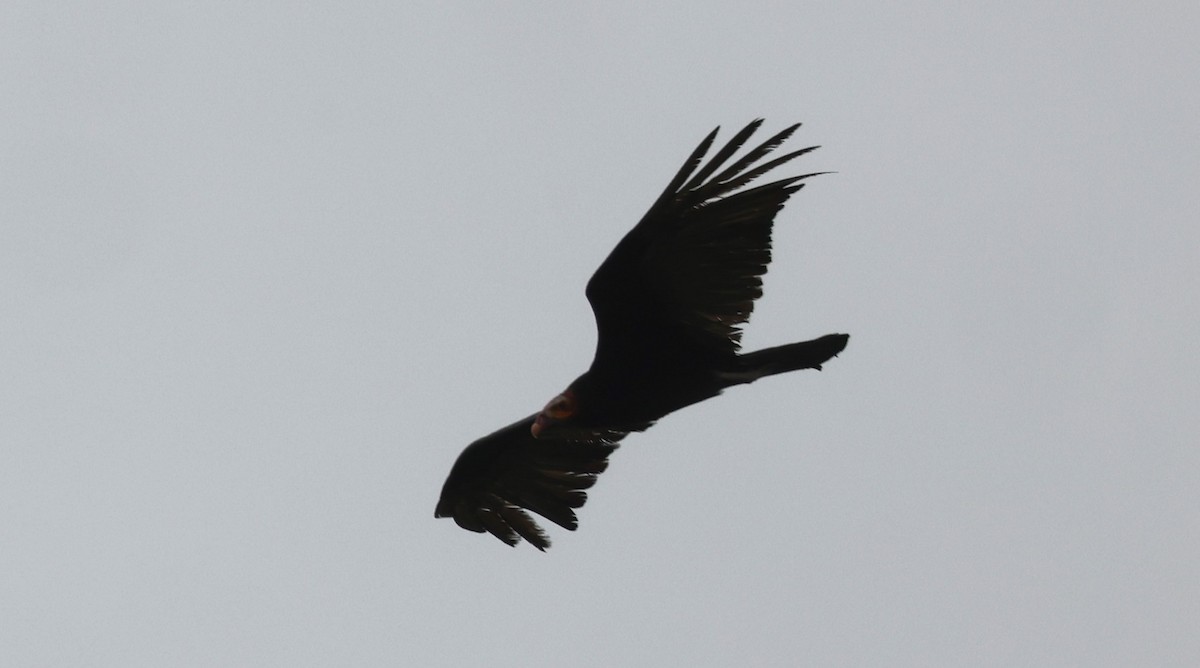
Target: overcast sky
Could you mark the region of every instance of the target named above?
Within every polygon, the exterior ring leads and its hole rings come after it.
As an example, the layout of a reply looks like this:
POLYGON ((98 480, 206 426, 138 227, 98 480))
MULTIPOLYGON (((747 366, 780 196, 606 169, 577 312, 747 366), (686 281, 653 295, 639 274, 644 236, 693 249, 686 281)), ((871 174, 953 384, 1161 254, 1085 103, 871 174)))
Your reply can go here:
POLYGON ((471 5, 448 3, 51 3, 8 0, 0 10, 0 654, 10 666, 1200 666, 1200 194, 1200 5, 1192 1, 1148 3, 608 3, 588 11, 563 3, 471 5), (698 141, 718 123, 729 133, 760 116, 768 133, 802 120, 792 146, 823 145, 787 170, 838 172, 812 180, 777 219, 774 262, 744 343, 750 349, 849 331, 850 347, 824 370, 773 377, 680 412, 624 442, 582 512, 579 532, 551 529, 551 551, 509 547, 431 516, 445 474, 465 444, 538 409, 590 363, 595 329, 582 289, 595 267, 648 207, 698 141))

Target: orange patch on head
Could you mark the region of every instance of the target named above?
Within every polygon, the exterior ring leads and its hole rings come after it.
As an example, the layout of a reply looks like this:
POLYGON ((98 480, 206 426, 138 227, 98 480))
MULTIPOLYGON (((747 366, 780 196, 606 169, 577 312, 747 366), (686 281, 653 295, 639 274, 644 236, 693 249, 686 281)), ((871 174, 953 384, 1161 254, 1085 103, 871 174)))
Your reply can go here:
POLYGON ((572 416, 576 410, 576 401, 573 394, 568 391, 553 398, 544 408, 542 412, 547 417, 556 420, 566 419, 572 416))
POLYGON ((534 438, 538 438, 547 426, 571 418, 577 410, 577 403, 573 392, 567 390, 552 399, 536 417, 534 423, 531 427, 531 432, 534 438))

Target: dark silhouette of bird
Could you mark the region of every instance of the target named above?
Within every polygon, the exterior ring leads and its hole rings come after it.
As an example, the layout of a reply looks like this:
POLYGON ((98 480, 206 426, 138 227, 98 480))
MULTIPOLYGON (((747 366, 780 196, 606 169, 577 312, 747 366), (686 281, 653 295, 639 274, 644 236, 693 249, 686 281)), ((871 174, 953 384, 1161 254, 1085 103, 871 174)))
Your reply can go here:
POLYGON ((543 551, 551 545, 549 539, 527 510, 571 531, 577 528, 576 512, 621 439, 631 432, 645 430, 665 415, 714 396, 728 387, 799 369, 816 369, 843 350, 849 337, 840 333, 748 353, 739 353, 741 332, 762 292, 762 278, 771 259, 771 234, 774 217, 805 180, 822 172, 789 177, 747 189, 751 182, 817 146, 796 150, 758 164, 793 134, 800 124, 789 127, 725 166, 762 123, 760 118, 740 131, 708 161, 701 165, 720 128, 714 130, 698 146, 639 223, 618 244, 587 284, 586 293, 596 320, 598 340, 592 366, 541 410, 469 445, 457 459, 443 487, 434 517, 451 517, 465 530, 490 533, 510 546, 523 539, 543 551))

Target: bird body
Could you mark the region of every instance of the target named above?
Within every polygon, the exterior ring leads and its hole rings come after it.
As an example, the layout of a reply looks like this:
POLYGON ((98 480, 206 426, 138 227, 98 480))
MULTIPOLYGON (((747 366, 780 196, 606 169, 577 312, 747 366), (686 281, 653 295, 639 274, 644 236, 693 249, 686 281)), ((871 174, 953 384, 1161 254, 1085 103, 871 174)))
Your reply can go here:
POLYGON ((512 546, 524 539, 544 551, 550 542, 526 509, 573 531, 578 526, 574 509, 580 507, 620 440, 631 432, 645 430, 661 417, 714 396, 728 387, 807 367, 817 369, 845 347, 849 336, 840 334, 740 354, 741 326, 747 321, 762 290, 762 277, 771 259, 771 231, 775 215, 812 174, 790 177, 752 188, 744 187, 770 170, 815 148, 805 148, 756 164, 786 140, 799 125, 785 129, 720 171, 762 122, 752 121, 701 167, 717 129, 699 145, 641 221, 615 247, 585 288, 598 328, 596 353, 589 368, 541 410, 469 445, 455 463, 445 484, 434 516, 451 517, 466 530, 491 533, 512 546))

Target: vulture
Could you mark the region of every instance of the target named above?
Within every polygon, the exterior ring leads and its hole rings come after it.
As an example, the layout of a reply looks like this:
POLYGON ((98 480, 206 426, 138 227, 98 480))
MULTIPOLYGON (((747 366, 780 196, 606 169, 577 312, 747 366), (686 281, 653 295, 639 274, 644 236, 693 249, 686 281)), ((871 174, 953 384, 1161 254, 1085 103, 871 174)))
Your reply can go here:
POLYGON ((762 123, 761 118, 750 123, 705 161, 720 128, 716 128, 699 144, 641 220, 620 241, 590 279, 585 290, 596 321, 597 343, 591 367, 538 411, 468 445, 457 458, 443 486, 434 517, 452 517, 461 528, 480 533, 487 532, 512 547, 523 539, 543 552, 551 543, 530 512, 569 530, 577 529, 577 512, 621 440, 630 433, 646 430, 663 416, 716 395, 728 387, 799 369, 817 369, 844 349, 849 337, 842 333, 745 353, 740 351, 741 327, 749 320, 771 257, 771 230, 776 214, 815 172, 747 186, 817 146, 772 155, 800 126, 794 124, 733 159, 762 123))

